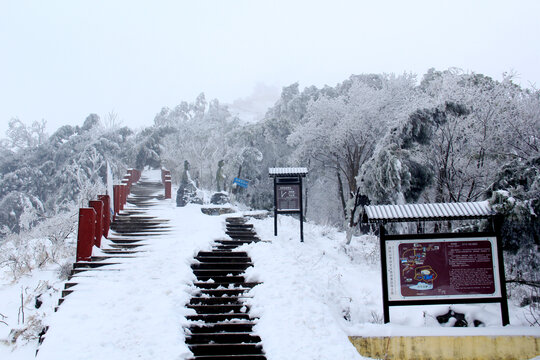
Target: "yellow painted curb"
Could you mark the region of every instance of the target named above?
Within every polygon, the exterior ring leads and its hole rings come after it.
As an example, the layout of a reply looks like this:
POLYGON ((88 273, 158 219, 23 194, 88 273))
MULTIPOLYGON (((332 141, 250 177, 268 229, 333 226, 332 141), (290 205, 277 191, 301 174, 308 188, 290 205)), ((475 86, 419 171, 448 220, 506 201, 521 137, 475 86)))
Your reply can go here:
POLYGON ((426 336, 404 337, 398 336, 394 337, 349 337, 351 342, 362 356, 378 359, 421 360, 516 360, 530 359, 540 355, 540 337, 528 336, 464 336, 460 337, 444 336, 426 336))

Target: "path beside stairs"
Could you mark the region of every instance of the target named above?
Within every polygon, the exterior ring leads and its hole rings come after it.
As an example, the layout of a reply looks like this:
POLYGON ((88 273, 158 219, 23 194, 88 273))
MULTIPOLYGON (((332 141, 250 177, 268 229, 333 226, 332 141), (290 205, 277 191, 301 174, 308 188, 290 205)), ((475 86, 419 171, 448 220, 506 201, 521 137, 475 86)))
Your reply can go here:
MULTIPOLYGON (((146 172, 142 174, 141 182, 146 184, 145 190, 135 187, 124 211, 122 219, 110 236, 110 240, 102 239, 102 250, 95 253, 95 262, 105 262, 113 264, 83 271, 87 268, 83 265, 77 266, 64 299, 57 312, 48 319, 48 329, 36 359, 188 359, 191 353, 186 340, 193 349, 193 336, 189 336, 194 321, 188 319, 198 313, 195 300, 201 292, 201 278, 195 275, 191 265, 197 255, 212 252, 216 239, 229 239, 226 235, 226 216, 210 216, 202 214, 198 205, 189 205, 184 208, 177 208, 173 200, 162 198, 163 188, 159 186, 160 172, 146 172), (144 236, 136 234, 130 227, 130 218, 141 217, 154 224, 143 227, 144 236), (139 245, 119 250, 118 244, 132 244, 139 245)), ((259 350, 261 346, 253 346, 259 350)))

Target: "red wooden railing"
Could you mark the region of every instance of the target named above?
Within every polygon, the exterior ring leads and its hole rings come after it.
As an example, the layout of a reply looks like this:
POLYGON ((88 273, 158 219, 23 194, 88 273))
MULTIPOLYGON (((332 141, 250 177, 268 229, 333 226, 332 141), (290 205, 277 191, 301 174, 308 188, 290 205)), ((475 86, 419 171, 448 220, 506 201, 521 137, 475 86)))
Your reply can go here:
POLYGON ((113 185, 112 202, 110 195, 98 195, 98 199, 89 201, 89 208, 80 208, 79 214, 76 261, 90 261, 91 259, 93 246, 101 247, 101 241, 102 237, 108 238, 111 221, 122 210, 127 201, 127 197, 133 184, 140 180, 141 174, 141 170, 129 169, 123 179, 121 185, 113 185), (111 202, 114 206, 114 214, 111 208, 111 202))
POLYGON ((172 182, 171 173, 170 171, 165 169, 161 169, 161 175, 162 183, 164 184, 165 192, 165 199, 171 199, 172 195, 172 182))

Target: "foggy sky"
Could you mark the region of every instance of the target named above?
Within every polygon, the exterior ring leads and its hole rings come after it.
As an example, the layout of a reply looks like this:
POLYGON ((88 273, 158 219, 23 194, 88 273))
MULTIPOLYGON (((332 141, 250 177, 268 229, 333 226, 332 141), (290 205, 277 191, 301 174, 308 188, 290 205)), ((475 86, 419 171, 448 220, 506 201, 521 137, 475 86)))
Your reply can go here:
POLYGON ((278 97, 280 88, 298 81, 301 87, 335 85, 353 74, 414 72, 420 76, 431 67, 441 70, 452 67, 486 74, 500 81, 502 72, 516 72, 521 86, 540 85, 540 1, 534 1, 359 1, 242 1, 238 0, 160 1, 27 1, 3 0, 0 4, 0 137, 4 137, 9 119, 16 116, 29 125, 34 120, 46 119, 50 133, 63 124, 80 125, 89 113, 96 113, 102 117, 111 111, 116 112, 124 124, 135 128, 152 124, 155 114, 164 106, 173 107, 183 100, 192 101, 201 92, 205 92, 207 99, 218 98, 221 102, 241 104, 245 108, 257 109, 266 106, 278 97), (250 107, 248 99, 255 99, 250 107))

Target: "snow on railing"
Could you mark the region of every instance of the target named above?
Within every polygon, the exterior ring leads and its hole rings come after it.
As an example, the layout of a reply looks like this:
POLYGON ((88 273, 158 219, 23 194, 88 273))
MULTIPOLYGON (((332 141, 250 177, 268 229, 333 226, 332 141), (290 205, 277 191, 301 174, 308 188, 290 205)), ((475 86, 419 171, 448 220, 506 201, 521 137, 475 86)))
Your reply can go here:
POLYGON ((162 168, 161 171, 161 175, 162 183, 164 184, 165 192, 165 199, 171 199, 172 195, 172 182, 171 173, 169 170, 162 168))
POLYGON ((98 199, 89 201, 89 207, 79 209, 76 261, 91 261, 92 251, 94 246, 101 247, 101 237, 107 238, 109 231, 111 222, 127 202, 127 197, 130 192, 132 184, 140 180, 141 170, 129 169, 123 179, 121 184, 113 186, 113 197, 112 202, 110 195, 98 195, 98 199))

